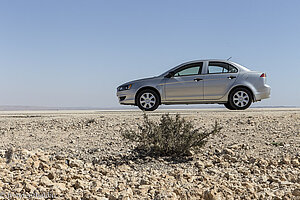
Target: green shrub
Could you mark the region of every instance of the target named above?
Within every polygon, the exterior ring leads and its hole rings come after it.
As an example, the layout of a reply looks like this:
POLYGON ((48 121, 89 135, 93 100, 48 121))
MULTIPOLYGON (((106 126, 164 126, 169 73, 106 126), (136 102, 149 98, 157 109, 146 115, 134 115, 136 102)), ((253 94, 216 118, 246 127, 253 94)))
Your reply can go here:
POLYGON ((178 114, 176 115, 175 119, 168 114, 164 114, 162 115, 159 123, 149 120, 148 116, 144 112, 144 120, 142 125, 138 125, 138 129, 137 131, 125 129, 121 129, 121 133, 124 138, 137 143, 138 144, 137 149, 142 151, 148 155, 153 156, 183 156, 188 155, 192 148, 198 148, 203 146, 211 134, 217 133, 222 129, 216 122, 211 131, 207 130, 203 132, 195 128, 193 124, 189 121, 187 121, 178 114))

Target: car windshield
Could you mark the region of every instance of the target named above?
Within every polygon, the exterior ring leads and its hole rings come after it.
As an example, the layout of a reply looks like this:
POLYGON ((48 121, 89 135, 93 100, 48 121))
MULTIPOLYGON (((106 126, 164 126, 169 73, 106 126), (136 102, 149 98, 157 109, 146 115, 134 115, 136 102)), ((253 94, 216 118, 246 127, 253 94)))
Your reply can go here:
POLYGON ((170 72, 175 70, 178 66, 175 66, 177 67, 173 67, 172 69, 168 69, 170 70, 163 72, 165 73, 163 73, 158 76, 165 76, 170 72))

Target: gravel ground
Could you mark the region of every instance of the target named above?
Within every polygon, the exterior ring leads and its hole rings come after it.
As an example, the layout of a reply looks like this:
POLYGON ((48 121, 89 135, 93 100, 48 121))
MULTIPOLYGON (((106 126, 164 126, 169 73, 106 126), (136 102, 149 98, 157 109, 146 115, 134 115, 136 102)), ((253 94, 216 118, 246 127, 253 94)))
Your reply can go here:
POLYGON ((249 109, 245 111, 228 111, 224 109, 200 109, 198 110, 160 110, 148 114, 151 120, 159 120, 162 113, 179 114, 194 123, 196 127, 203 129, 210 129, 216 120, 223 128, 220 133, 210 137, 208 142, 202 150, 185 159, 178 159, 162 158, 156 159, 148 157, 142 159, 132 155, 132 149, 137 145, 124 140, 120 135, 119 130, 123 127, 136 128, 137 123, 142 123, 142 111, 98 111, 0 112, 0 199, 7 199, 9 194, 12 199, 18 199, 17 194, 29 199, 32 194, 48 194, 42 198, 69 199, 241 199, 300 199, 300 109, 249 109))

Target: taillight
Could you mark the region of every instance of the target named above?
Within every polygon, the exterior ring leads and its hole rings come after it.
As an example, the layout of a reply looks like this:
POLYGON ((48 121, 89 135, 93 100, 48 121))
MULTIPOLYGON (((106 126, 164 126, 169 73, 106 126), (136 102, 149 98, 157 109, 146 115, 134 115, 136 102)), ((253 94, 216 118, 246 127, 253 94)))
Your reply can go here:
POLYGON ((260 77, 266 77, 266 73, 262 73, 260 77))

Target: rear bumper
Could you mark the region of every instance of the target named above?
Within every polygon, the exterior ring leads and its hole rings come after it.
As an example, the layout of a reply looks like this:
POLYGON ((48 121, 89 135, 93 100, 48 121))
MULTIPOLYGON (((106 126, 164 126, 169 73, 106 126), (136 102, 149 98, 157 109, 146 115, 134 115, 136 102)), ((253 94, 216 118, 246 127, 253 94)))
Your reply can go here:
POLYGON ((271 87, 267 85, 264 85, 264 86, 261 90, 256 93, 255 94, 255 101, 259 101, 263 99, 269 98, 270 97, 271 87))

